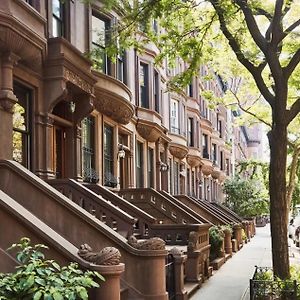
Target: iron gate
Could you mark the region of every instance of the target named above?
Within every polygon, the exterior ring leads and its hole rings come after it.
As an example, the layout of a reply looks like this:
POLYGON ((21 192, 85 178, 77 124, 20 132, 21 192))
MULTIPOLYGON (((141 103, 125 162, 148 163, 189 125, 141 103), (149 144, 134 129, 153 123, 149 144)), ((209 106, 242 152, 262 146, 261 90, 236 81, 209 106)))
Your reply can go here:
POLYGON ((166 289, 168 293, 169 300, 171 300, 175 299, 176 294, 175 291, 175 273, 174 262, 174 258, 172 254, 168 254, 168 255, 166 258, 165 270, 166 278, 166 289))

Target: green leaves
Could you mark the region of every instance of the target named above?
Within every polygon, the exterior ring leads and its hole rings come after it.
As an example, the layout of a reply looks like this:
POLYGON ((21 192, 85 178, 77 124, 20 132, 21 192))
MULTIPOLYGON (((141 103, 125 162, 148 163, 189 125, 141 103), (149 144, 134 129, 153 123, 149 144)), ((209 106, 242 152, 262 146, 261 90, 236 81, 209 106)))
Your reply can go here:
POLYGON ((88 299, 87 288, 96 288, 100 286, 94 279, 103 281, 104 279, 101 275, 93 271, 89 271, 83 272, 76 263, 70 263, 69 265, 61 267, 58 263, 53 260, 45 260, 44 255, 39 249, 47 249, 47 247, 39 244, 31 247, 29 238, 22 238, 19 243, 13 245, 8 249, 18 249, 17 260, 22 264, 16 268, 16 273, 0 274, 0 300, 16 300, 20 299, 27 300, 33 299, 34 300, 61 300, 66 299, 71 300, 84 299, 88 299))

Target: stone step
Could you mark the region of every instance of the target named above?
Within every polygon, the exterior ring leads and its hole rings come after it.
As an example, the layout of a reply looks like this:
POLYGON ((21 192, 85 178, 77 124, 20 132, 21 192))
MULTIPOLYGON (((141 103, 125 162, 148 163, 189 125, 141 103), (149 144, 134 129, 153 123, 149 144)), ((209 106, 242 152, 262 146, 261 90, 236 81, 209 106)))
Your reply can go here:
POLYGON ((211 266, 212 266, 214 270, 216 270, 220 269, 220 268, 225 262, 225 257, 220 257, 215 259, 211 262, 211 266))
POLYGON ((201 284, 202 283, 186 282, 184 285, 186 292, 187 290, 188 298, 190 298, 192 294, 193 294, 200 288, 201 284))

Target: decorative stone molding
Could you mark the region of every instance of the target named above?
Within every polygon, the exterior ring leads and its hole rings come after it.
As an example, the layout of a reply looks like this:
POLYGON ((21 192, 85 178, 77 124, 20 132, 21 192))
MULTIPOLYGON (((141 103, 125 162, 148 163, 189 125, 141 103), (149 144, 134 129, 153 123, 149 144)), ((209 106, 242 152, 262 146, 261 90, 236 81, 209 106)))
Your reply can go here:
POLYGON ((91 72, 93 73, 97 80, 95 87, 95 99, 94 103, 97 110, 117 122, 125 125, 129 123, 134 114, 134 107, 131 102, 132 95, 130 90, 121 82, 110 76, 101 73, 96 71, 91 72))
POLYGON ((214 167, 212 173, 211 174, 213 179, 219 179, 221 172, 219 168, 218 167, 214 167))
POLYGON ((220 183, 224 182, 224 180, 225 180, 227 176, 226 176, 225 172, 221 171, 220 170, 220 174, 218 179, 220 183))
POLYGON ((212 174, 213 168, 213 162, 210 160, 206 158, 201 158, 202 168, 201 166, 202 172, 205 176, 208 176, 212 174))
POLYGON ((77 86, 84 91, 89 94, 92 94, 93 92, 93 86, 78 75, 66 68, 64 68, 63 75, 64 78, 68 81, 72 83, 77 86))
POLYGON ((174 156, 179 159, 182 159, 186 157, 188 152, 188 148, 185 146, 179 144, 171 143, 170 142, 169 149, 170 153, 174 156))
POLYGON ((139 119, 139 120, 136 126, 138 133, 145 139, 150 142, 156 142, 164 133, 161 127, 155 123, 148 121, 139 119))
POLYGON ((189 155, 188 153, 187 158, 187 162, 192 168, 194 167, 198 167, 201 163, 201 158, 197 156, 189 155))
POLYGON ((165 250, 165 245, 166 243, 161 238, 155 237, 145 240, 137 240, 133 235, 128 238, 128 244, 132 246, 134 248, 141 250, 165 250))
POLYGON ((93 249, 87 244, 83 244, 82 246, 81 244, 79 251, 78 250, 78 255, 85 260, 94 264, 101 265, 118 265, 120 262, 121 255, 119 250, 113 247, 106 247, 101 250, 102 251, 94 252, 93 249))
POLYGON ((189 239, 188 246, 187 248, 188 252, 194 252, 194 251, 199 249, 199 233, 194 231, 191 231, 189 234, 189 239))

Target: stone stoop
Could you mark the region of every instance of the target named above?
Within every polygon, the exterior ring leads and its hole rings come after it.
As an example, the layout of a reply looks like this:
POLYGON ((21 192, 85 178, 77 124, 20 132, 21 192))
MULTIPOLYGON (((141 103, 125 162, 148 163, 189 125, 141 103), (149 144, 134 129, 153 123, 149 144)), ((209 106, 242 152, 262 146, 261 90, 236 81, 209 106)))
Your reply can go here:
POLYGON ((220 269, 220 268, 225 262, 225 257, 220 257, 218 258, 217 258, 211 262, 211 266, 212 266, 214 270, 216 270, 220 269))
POLYGON ((225 253, 225 263, 228 259, 232 258, 232 254, 227 253, 226 255, 225 253))
POLYGON ((184 287, 187 292, 188 298, 189 298, 200 288, 201 284, 201 281, 200 283, 192 282, 186 282, 184 285, 184 287))

